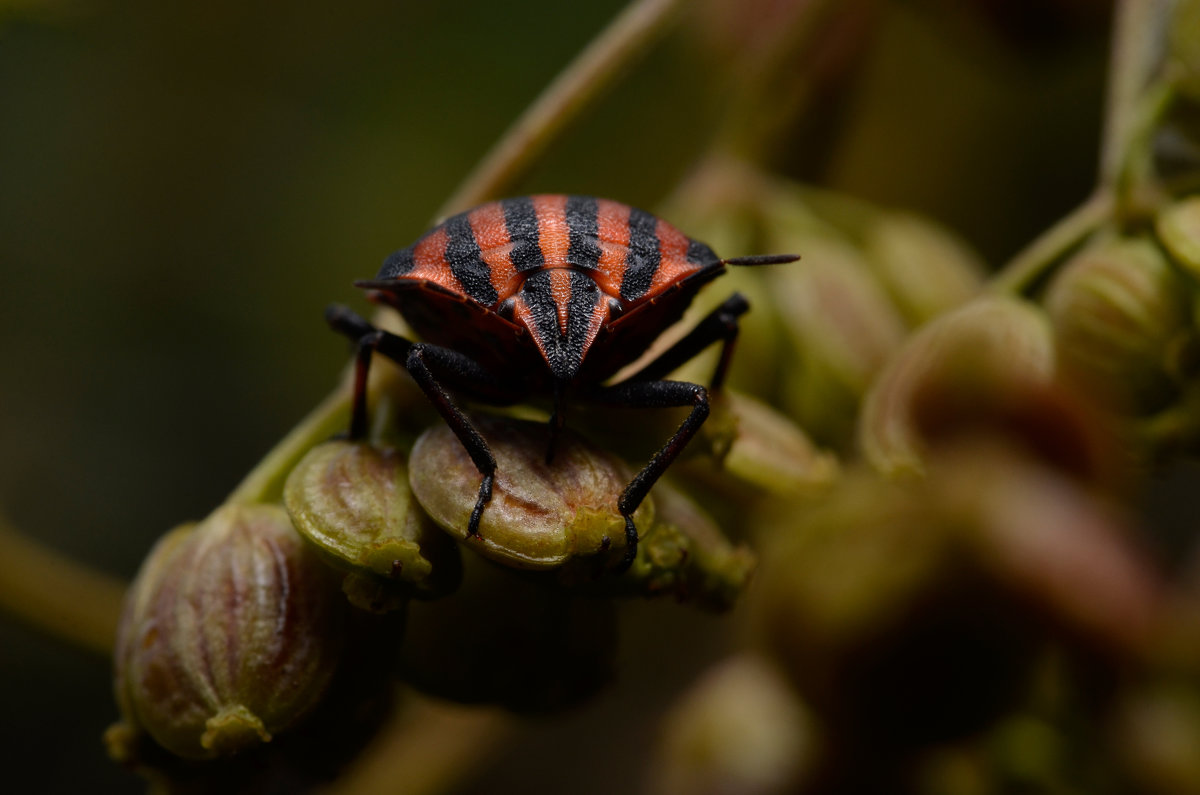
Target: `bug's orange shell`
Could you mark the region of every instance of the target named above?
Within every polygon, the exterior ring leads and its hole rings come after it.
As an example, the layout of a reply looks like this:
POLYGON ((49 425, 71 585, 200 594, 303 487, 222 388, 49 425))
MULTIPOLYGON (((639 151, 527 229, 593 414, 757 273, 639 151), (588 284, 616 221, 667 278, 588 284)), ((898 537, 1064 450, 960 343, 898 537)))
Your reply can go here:
POLYGON ((588 367, 589 377, 603 378, 641 354, 650 341, 681 315, 698 288, 725 268, 711 249, 651 214, 614 201, 585 196, 539 195, 492 202, 452 217, 427 232, 412 245, 389 256, 371 287, 385 291, 385 299, 399 310, 425 340, 469 353, 490 369, 511 366, 523 347, 533 346, 555 379, 569 382, 579 375, 586 356, 603 364, 588 367), (636 321, 638 328, 621 330, 636 321))

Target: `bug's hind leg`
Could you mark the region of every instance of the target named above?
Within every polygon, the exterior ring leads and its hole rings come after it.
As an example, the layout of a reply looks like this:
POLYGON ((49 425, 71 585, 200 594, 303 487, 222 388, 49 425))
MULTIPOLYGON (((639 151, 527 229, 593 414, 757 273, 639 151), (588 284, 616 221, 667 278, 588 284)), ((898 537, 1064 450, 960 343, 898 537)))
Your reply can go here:
POLYGON ((720 356, 710 383, 710 390, 717 390, 722 386, 732 357, 734 346, 740 330, 739 317, 750 309, 748 301, 739 293, 734 293, 699 322, 689 333, 636 373, 625 380, 625 383, 637 381, 654 381, 662 378, 696 356, 713 343, 720 341, 722 345, 720 356))
POLYGON ((469 357, 445 347, 416 342, 377 328, 348 308, 333 305, 326 312, 326 319, 335 330, 355 340, 358 345, 355 366, 353 409, 349 436, 352 440, 365 438, 367 427, 366 391, 370 364, 373 353, 378 352, 403 366, 413 378, 457 437, 481 474, 482 480, 468 525, 468 536, 479 537, 479 525, 483 510, 491 498, 496 467, 495 459, 483 437, 454 402, 439 376, 452 378, 457 383, 477 386, 481 393, 502 394, 505 390, 490 373, 469 357))
POLYGON ((618 509, 624 518, 626 527, 626 551, 619 570, 628 569, 636 556, 639 537, 632 516, 652 487, 692 439, 708 417, 710 410, 708 392, 702 385, 687 382, 662 380, 650 381, 631 381, 598 390, 589 397, 596 402, 635 408, 671 408, 691 405, 692 409, 675 432, 625 488, 618 502, 618 509))

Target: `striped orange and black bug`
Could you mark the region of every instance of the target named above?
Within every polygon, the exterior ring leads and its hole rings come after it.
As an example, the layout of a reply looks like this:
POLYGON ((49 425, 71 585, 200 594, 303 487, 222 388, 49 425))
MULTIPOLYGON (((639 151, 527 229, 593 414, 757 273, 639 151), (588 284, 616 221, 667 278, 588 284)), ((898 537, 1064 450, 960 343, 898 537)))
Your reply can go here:
POLYGON ((465 446, 482 479, 467 532, 478 537, 480 518, 491 496, 496 464, 487 443, 452 399, 451 393, 483 403, 506 406, 536 395, 552 396, 550 459, 566 400, 646 408, 693 407, 679 427, 622 492, 616 504, 626 523, 625 567, 635 558, 638 536, 632 516, 648 492, 700 428, 709 413, 708 389, 699 384, 668 380, 663 377, 718 340, 723 346, 709 389, 721 387, 738 331, 738 318, 750 308, 743 297, 735 293, 662 354, 620 383, 606 383, 616 372, 641 356, 663 331, 680 319, 699 289, 725 271, 726 265, 759 265, 792 262, 798 257, 783 255, 720 259, 711 249, 649 213, 618 202, 586 196, 540 195, 493 202, 445 220, 410 245, 388 257, 375 279, 357 282, 374 299, 397 309, 423 341, 415 342, 379 329, 344 307, 333 306, 326 315, 332 327, 359 343, 350 436, 361 439, 367 430, 366 383, 372 353, 377 352, 403 365, 465 446))

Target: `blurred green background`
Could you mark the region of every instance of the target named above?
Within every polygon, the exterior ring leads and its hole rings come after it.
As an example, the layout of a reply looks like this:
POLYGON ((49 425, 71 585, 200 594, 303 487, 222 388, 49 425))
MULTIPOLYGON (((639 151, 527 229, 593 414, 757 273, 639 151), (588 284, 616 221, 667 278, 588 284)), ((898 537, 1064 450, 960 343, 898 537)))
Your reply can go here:
MULTIPOLYGON (((444 199, 525 105, 622 6, 621 2, 362 2, 325 8, 222 2, 196 4, 0 1, 0 275, 0 511, 27 534, 102 570, 129 579, 155 538, 175 524, 206 515, 270 446, 334 385, 348 353, 344 342, 326 330, 320 313, 331 300, 364 306, 350 281, 373 275, 383 255, 412 241, 444 199)), ((951 226, 996 265, 1085 197, 1094 181, 1110 9, 1100 2, 853 2, 841 3, 844 13, 861 16, 847 55, 775 151, 775 165, 793 176, 893 206, 915 209, 951 226)), ((708 144, 738 88, 738 19, 749 27, 773 3, 705 0, 555 146, 521 191, 586 192, 654 208, 708 144)), ((0 755, 8 791, 141 791, 140 782, 106 760, 98 736, 114 717, 108 664, 0 616, 0 755)), ((655 604, 624 638, 626 664, 650 661, 677 636, 691 639, 726 630, 730 622, 655 604)), ((681 680, 650 674, 653 699, 619 694, 567 719, 560 744, 581 743, 594 723, 629 721, 612 702, 646 715, 623 747, 653 739, 654 715, 681 680)), ((525 760, 504 763, 490 792, 534 775, 525 760)), ((706 651, 683 646, 684 669, 699 669, 706 651)))

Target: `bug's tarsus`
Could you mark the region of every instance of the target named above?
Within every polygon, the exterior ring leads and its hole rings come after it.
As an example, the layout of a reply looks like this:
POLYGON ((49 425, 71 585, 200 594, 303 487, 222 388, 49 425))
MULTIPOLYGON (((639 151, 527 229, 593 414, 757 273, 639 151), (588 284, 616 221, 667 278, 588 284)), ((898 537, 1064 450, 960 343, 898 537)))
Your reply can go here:
POLYGON ((638 536, 632 517, 652 487, 683 450, 703 424, 710 410, 707 390, 702 385, 680 381, 630 381, 597 390, 590 398, 599 403, 636 408, 670 408, 691 405, 692 409, 674 433, 627 485, 618 501, 618 509, 626 521, 626 553, 618 569, 625 570, 637 556, 638 536))

